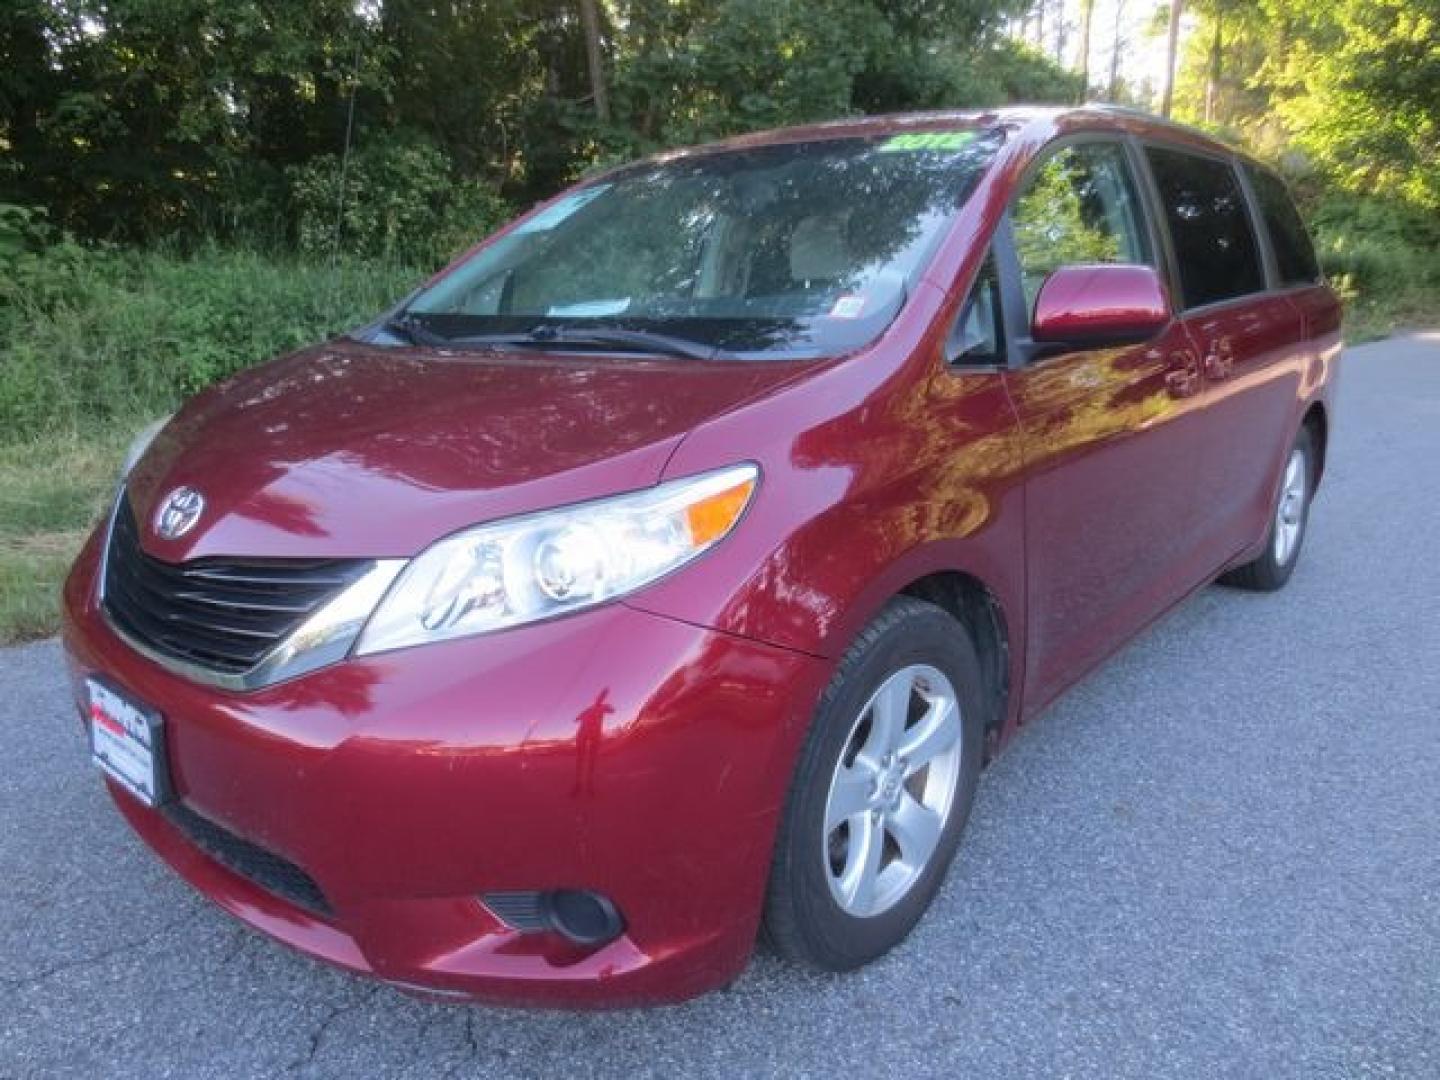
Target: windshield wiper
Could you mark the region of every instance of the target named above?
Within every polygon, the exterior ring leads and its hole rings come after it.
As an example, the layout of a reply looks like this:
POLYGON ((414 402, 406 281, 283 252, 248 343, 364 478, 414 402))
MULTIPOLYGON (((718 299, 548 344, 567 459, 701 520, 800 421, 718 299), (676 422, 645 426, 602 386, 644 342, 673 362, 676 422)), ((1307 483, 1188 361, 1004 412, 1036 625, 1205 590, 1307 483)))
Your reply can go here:
POLYGON ((440 347, 450 344, 452 340, 425 328, 414 315, 408 312, 404 312, 383 322, 385 329, 405 337, 413 344, 440 347))
POLYGON ((698 360, 725 359, 729 355, 718 348, 689 339, 652 331, 601 326, 590 328, 542 325, 523 333, 470 335, 444 340, 447 345, 488 345, 544 348, 551 345, 600 348, 617 347, 622 349, 698 360))

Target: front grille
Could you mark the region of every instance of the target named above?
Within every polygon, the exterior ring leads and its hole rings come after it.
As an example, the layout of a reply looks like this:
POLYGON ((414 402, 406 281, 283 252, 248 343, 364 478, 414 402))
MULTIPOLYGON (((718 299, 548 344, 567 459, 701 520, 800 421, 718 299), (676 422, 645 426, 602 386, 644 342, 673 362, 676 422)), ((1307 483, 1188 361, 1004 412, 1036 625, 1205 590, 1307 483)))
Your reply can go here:
POLYGON ((304 910, 322 917, 329 917, 332 909, 316 882, 300 868, 277 854, 237 836, 177 801, 164 805, 164 816, 195 845, 217 862, 268 892, 304 910))
POLYGON ((225 674, 245 673, 316 611, 362 575, 374 564, 365 560, 265 559, 204 558, 177 565, 155 559, 141 550, 138 525, 127 496, 122 496, 113 521, 106 563, 103 604, 109 616, 121 630, 162 655, 225 674))

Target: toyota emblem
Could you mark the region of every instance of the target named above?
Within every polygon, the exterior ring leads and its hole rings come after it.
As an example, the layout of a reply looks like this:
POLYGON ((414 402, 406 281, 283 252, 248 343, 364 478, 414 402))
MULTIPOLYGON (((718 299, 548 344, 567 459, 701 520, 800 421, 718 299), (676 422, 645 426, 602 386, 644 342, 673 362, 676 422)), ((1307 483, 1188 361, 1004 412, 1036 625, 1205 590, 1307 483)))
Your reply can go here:
POLYGON ((200 492, 187 486, 182 486, 169 493, 161 503, 155 517, 155 530, 159 537, 168 540, 178 539, 190 531, 198 521, 204 510, 205 502, 200 492))

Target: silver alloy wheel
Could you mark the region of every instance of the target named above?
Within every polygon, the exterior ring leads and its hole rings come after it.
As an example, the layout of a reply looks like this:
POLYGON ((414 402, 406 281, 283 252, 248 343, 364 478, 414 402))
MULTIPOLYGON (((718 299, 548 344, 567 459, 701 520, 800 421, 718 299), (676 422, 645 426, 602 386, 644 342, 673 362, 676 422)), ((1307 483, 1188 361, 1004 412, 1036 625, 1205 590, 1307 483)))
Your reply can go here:
POLYGON ((892 674, 874 693, 857 716, 835 768, 827 795, 821 850, 832 895, 844 912, 855 917, 875 916, 896 905, 921 876, 938 846, 954 803, 963 752, 961 715, 957 694, 947 677, 931 665, 911 665, 892 674))
POLYGON ((1297 446, 1292 452, 1287 463, 1275 517, 1273 551, 1276 563, 1281 566, 1287 565, 1298 547, 1304 523, 1308 481, 1307 472, 1307 459, 1303 450, 1297 446))

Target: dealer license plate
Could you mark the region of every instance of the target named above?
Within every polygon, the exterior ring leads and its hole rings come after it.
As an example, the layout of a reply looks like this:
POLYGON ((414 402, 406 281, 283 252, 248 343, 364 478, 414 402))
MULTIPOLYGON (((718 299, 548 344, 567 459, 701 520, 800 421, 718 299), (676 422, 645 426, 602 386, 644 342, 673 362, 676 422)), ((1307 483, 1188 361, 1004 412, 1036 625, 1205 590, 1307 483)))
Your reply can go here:
POLYGON ((163 720, 159 713, 135 701, 106 683, 90 677, 86 682, 89 700, 89 722, 93 760, 109 776, 146 804, 152 806, 164 801, 168 788, 164 757, 163 720))

